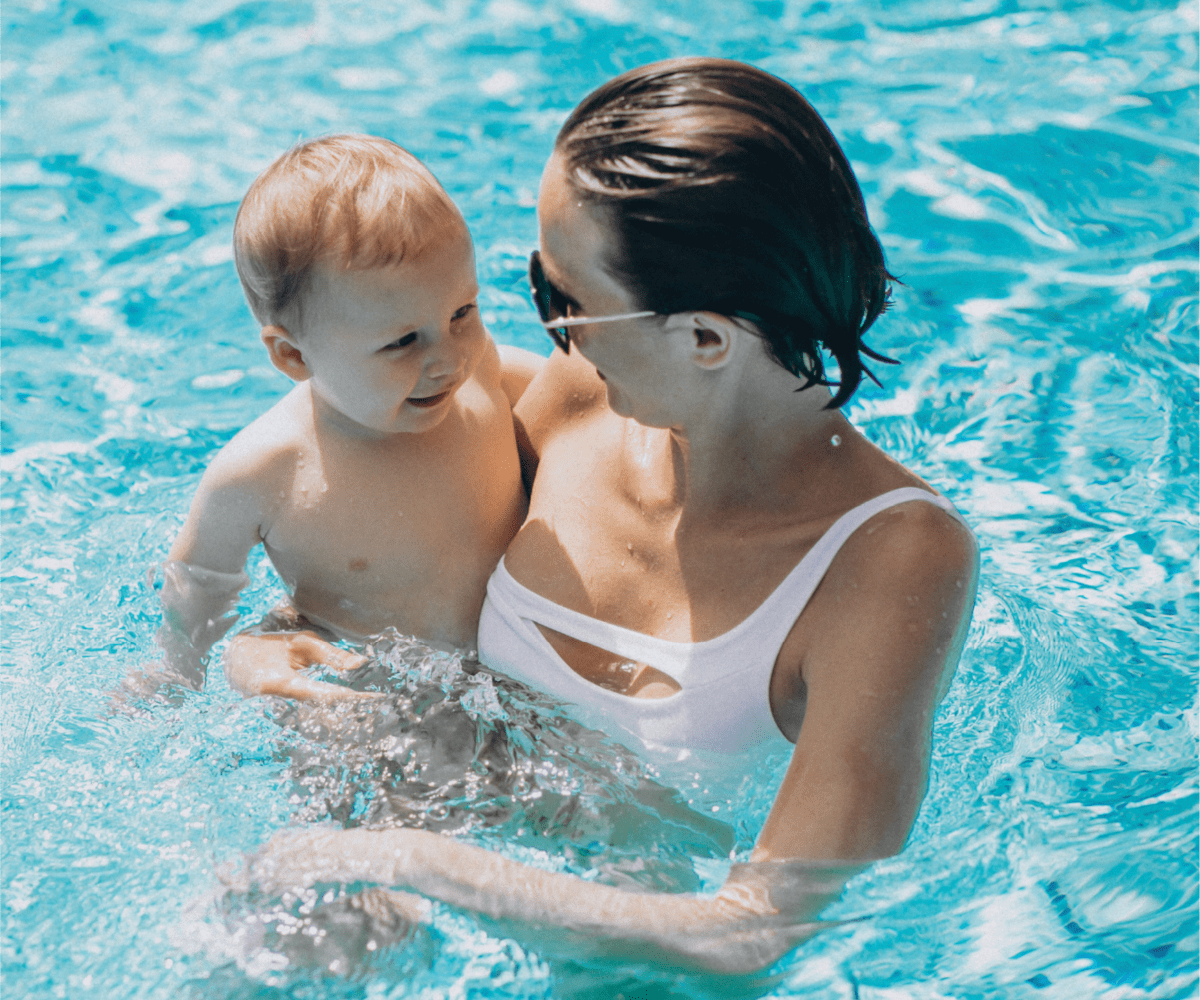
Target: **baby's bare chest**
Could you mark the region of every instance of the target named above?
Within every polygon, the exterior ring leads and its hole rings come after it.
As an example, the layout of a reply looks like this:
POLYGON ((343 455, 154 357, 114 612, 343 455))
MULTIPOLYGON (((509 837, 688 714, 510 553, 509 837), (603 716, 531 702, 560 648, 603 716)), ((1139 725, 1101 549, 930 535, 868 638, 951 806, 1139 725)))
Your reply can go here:
POLYGON ((385 602, 398 590, 453 584, 458 579, 478 576, 477 564, 496 561, 521 521, 524 499, 510 420, 498 419, 467 424, 414 448, 373 448, 366 445, 316 447, 301 458, 264 534, 264 543, 279 573, 292 586, 385 602))

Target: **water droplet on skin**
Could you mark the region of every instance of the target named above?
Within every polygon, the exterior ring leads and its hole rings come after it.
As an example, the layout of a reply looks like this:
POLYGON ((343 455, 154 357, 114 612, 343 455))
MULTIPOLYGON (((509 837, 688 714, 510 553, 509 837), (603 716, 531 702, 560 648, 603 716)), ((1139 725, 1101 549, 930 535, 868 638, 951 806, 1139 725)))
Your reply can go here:
POLYGON ((840 435, 835 434, 831 437, 830 442, 833 447, 839 447, 842 442, 840 435))
POLYGON ((632 552, 633 547, 631 542, 627 544, 627 550, 631 552, 632 552))

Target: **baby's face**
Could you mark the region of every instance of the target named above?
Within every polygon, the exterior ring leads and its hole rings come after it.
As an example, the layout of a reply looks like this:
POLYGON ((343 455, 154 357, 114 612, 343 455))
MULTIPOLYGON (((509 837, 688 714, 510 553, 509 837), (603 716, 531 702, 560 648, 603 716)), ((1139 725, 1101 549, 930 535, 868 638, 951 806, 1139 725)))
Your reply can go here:
POLYGON ((439 424, 449 412, 454 394, 473 374, 488 340, 476 303, 478 291, 472 244, 466 231, 452 230, 426 248, 420 257, 397 266, 361 271, 319 268, 305 302, 303 332, 298 344, 310 376, 311 391, 338 416, 350 422, 346 429, 371 436, 426 432, 439 424))

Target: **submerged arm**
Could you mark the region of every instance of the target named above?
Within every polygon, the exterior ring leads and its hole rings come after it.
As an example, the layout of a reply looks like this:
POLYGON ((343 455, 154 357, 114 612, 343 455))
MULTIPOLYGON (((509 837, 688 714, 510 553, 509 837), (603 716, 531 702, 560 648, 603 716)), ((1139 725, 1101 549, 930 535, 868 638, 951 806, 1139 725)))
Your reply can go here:
POLYGON ((162 661, 143 675, 149 680, 156 679, 158 684, 180 684, 197 691, 204 686, 209 650, 237 623, 238 617, 234 610, 238 595, 249 580, 243 571, 225 572, 212 570, 180 560, 169 560, 160 566, 162 585, 160 600, 163 610, 163 624, 156 634, 156 641, 163 653, 162 661))
POLYGON ((143 669, 141 677, 126 684, 145 695, 171 683, 198 690, 204 686, 209 651, 239 620, 234 612, 238 595, 249 581, 242 569, 250 549, 259 543, 269 485, 263 483, 263 467, 236 437, 212 462, 200 482, 186 520, 161 568, 163 623, 155 638, 164 655, 160 662, 143 669))
MULTIPOLYGON (((330 881, 364 881, 410 888, 447 903, 530 928, 556 928, 584 938, 598 952, 731 973, 760 970, 821 928, 814 917, 864 865, 810 864, 737 865, 716 897, 630 892, 560 873, 542 871, 434 833, 412 830, 321 830, 278 835, 252 863, 248 874, 258 886, 280 890, 330 881)), ((578 939, 571 952, 578 955, 578 939)))

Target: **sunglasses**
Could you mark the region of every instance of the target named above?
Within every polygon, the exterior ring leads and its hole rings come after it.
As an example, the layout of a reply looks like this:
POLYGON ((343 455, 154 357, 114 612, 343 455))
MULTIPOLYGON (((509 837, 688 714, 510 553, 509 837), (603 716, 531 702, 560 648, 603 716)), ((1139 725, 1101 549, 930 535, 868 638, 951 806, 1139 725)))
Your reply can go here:
POLYGON ((543 269, 539 252, 535 250, 530 254, 529 275, 531 294, 543 325, 557 346, 565 353, 569 353, 570 343, 568 327, 643 318, 657 315, 652 311, 642 311, 596 317, 567 316, 570 307, 568 298, 550 282, 543 269))

